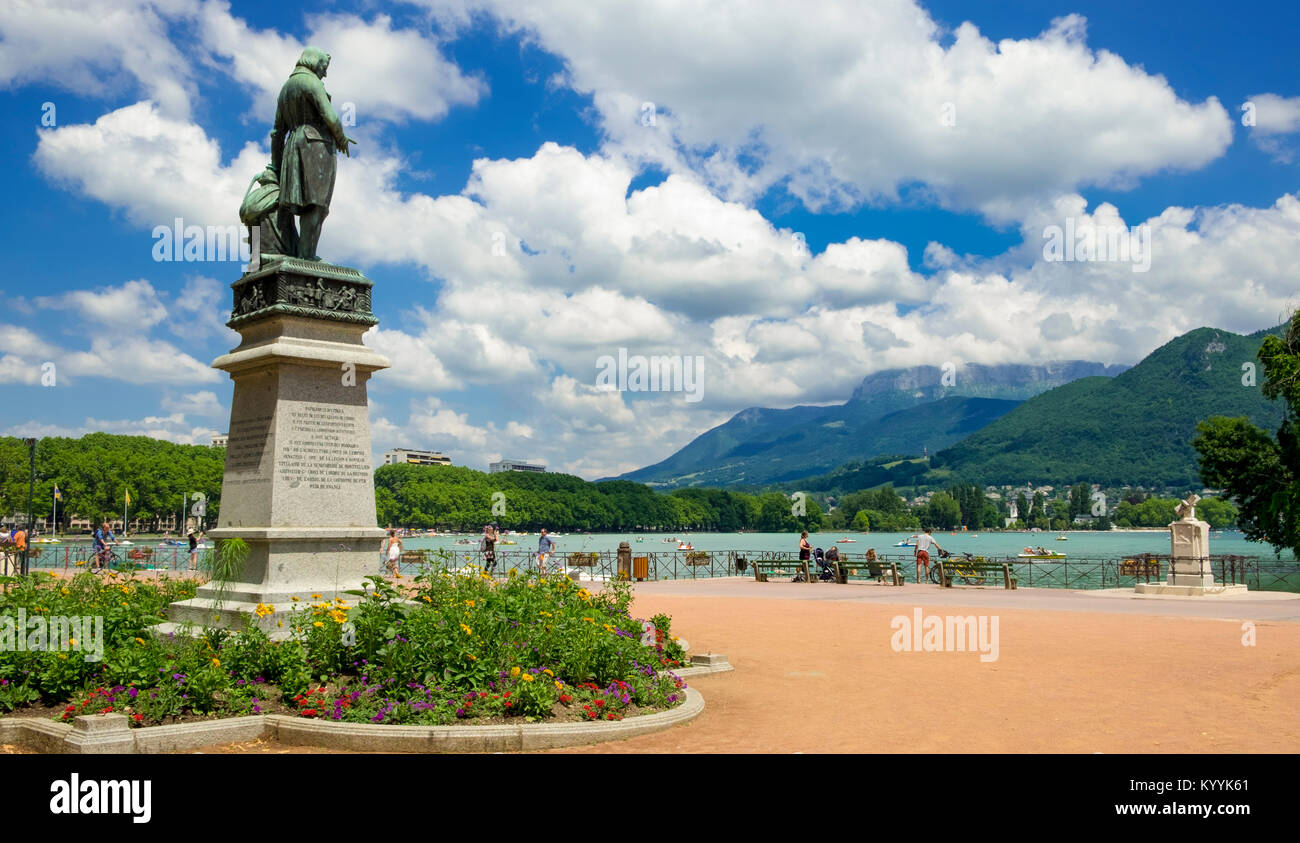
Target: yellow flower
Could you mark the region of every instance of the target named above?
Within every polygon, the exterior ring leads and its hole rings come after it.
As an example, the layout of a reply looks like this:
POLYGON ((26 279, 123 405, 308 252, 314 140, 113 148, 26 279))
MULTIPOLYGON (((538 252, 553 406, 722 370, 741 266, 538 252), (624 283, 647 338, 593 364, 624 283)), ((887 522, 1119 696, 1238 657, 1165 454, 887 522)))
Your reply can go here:
POLYGON ((127 607, 129 606, 128 602, 126 601, 122 601, 121 604, 122 606, 127 607))
POLYGON ((77 646, 77 642, 75 638, 70 638, 68 643, 70 647, 75 647, 77 646))
POLYGON ((138 637, 134 639, 137 643, 141 645, 145 645, 145 640, 138 637))
POLYGON ((556 680, 554 683, 557 690, 563 690, 564 684, 561 680, 556 680))
POLYGON ((313 626, 319 628, 323 628, 324 624, 321 621, 317 621, 313 623, 313 626))
POLYGON ((344 624, 347 620, 347 613, 338 610, 330 612, 329 616, 336 624, 344 624))
POLYGON ((550 676, 554 677, 554 676, 553 672, 549 669, 544 669, 542 672, 547 675, 550 676))
POLYGON ((88 560, 82 560, 75 563, 75 567, 81 567, 86 565, 88 560))
POLYGON ((472 661, 477 661, 477 659, 475 655, 471 654, 467 654, 467 658, 472 661))
POLYGON ((66 587, 62 587, 61 589, 61 593, 66 596, 70 594, 70 590, 66 587))
POLYGON ((61 659, 66 660, 67 658, 67 654, 65 653, 59 653, 58 656, 61 659))
POLYGON ((220 667, 221 665, 219 659, 215 658, 214 657, 211 661, 213 666, 216 667, 220 667))
POLYGON ((520 677, 522 681, 530 683, 534 681, 534 676, 529 673, 525 673, 520 677))
POLYGON ((292 596, 291 599, 295 602, 299 602, 300 598, 296 596, 292 596))
POLYGON ((475 606, 475 601, 473 600, 466 600, 465 603, 466 606, 471 608, 475 606))
POLYGON ((426 595, 424 595, 420 598, 423 600, 427 603, 431 603, 432 602, 430 597, 426 595))
POLYGON ((592 623, 594 624, 594 618, 588 617, 584 617, 581 619, 585 622, 592 623))
POLYGON ((323 598, 321 594, 313 594, 312 593, 311 598, 315 600, 319 600, 323 598))
POLYGON ((282 628, 283 626, 283 621, 278 621, 277 624, 277 626, 282 628))
POLYGON ((540 615, 546 617, 553 617, 552 613, 544 611, 540 611, 540 615))
POLYGON ((473 632, 471 628, 465 624, 461 623, 460 628, 464 631, 466 635, 472 636, 473 632))
POLYGON ((513 678, 519 676, 521 671, 519 667, 517 666, 511 668, 510 675, 513 678))

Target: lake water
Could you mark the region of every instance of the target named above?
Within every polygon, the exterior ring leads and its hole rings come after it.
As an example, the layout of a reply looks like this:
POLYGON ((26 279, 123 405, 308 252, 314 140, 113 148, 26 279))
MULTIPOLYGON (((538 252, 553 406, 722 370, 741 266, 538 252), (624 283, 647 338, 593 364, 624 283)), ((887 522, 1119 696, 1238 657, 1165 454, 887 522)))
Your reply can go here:
MULTIPOLYGON (((957 555, 964 552, 993 559, 1009 559, 1022 586, 1068 588, 1106 588, 1132 585, 1137 579, 1132 568, 1126 575, 1121 561, 1146 553, 1167 556, 1170 550, 1169 530, 1142 531, 1070 531, 1063 533, 988 532, 941 532, 933 534, 940 547, 957 555), (1014 559, 1027 546, 1042 547, 1051 552, 1067 554, 1064 560, 1034 561, 1014 559)), ((561 534, 554 537, 557 558, 550 567, 567 562, 571 554, 600 554, 594 565, 580 569, 584 575, 609 576, 616 572, 615 552, 620 542, 628 541, 634 557, 647 556, 650 579, 671 579, 738 575, 730 551, 749 558, 797 558, 799 538, 794 533, 685 533, 673 534, 626 534, 561 534), (708 558, 695 566, 677 549, 680 542, 689 542, 694 550, 707 552, 708 558)), ((1300 568, 1289 551, 1277 556, 1269 545, 1246 541, 1238 531, 1213 531, 1210 540, 1210 554, 1249 557, 1243 581, 1255 589, 1300 591, 1300 568)), ((887 559, 897 560, 909 580, 913 579, 912 548, 895 546, 911 533, 814 533, 809 538, 814 547, 838 547, 844 560, 851 566, 870 548, 887 559), (844 537, 855 541, 839 543, 844 537)), ((403 540, 404 550, 449 551, 451 555, 439 564, 481 564, 478 535, 464 536, 409 537, 403 540)), ((151 558, 137 562, 142 566, 179 570, 188 564, 187 548, 159 547, 157 540, 140 539, 131 547, 116 547, 114 556, 125 561, 136 548, 154 548, 151 558)), ((538 535, 506 536, 498 546, 498 574, 512 567, 532 568, 530 557, 537 549, 538 535)), ((84 540, 41 546, 37 567, 68 569, 88 555, 84 540)), ((1231 571, 1215 563, 1211 566, 1216 578, 1229 579, 1231 571)), ((407 573, 415 573, 419 563, 412 561, 403 566, 407 573)), ((384 571, 378 552, 374 574, 384 571)))
MULTIPOLYGON (((1059 533, 994 532, 990 533, 936 532, 932 534, 942 548, 955 553, 965 552, 986 556, 1016 556, 1026 545, 1041 546, 1052 552, 1065 552, 1068 558, 1122 558, 1144 553, 1169 554, 1170 538, 1168 530, 1122 532, 1074 531, 1059 533), (1068 541, 1056 541, 1057 535, 1065 535, 1068 541)), ((799 535, 791 533, 694 533, 660 534, 646 533, 637 541, 637 534, 564 534, 554 539, 558 553, 615 551, 621 541, 628 541, 635 553, 675 550, 678 542, 664 540, 670 538, 689 543, 698 551, 724 551, 787 552, 798 554, 799 535)), ((911 548, 894 548, 895 543, 907 539, 912 533, 846 533, 812 533, 809 538, 814 547, 829 548, 843 538, 855 539, 852 543, 838 544, 842 551, 861 553, 872 547, 879 553, 912 553, 911 548)), ((1270 545, 1246 541, 1238 531, 1213 531, 1210 542, 1210 554, 1233 554, 1271 560, 1277 558, 1270 545)), ((442 536, 403 539, 405 549, 477 550, 478 536, 469 536, 470 544, 456 544, 458 537, 442 536)), ((515 545, 500 545, 498 549, 536 552, 538 535, 507 536, 515 545)), ((1291 561, 1295 557, 1287 550, 1279 559, 1291 561)))

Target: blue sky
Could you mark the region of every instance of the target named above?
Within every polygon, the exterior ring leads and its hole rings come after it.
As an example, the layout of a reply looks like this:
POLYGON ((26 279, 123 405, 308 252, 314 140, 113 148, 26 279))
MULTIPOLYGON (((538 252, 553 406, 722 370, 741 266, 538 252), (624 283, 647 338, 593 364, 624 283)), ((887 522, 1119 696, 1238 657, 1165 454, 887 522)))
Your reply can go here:
POLYGON ((450 0, 389 4, 263 4, 165 0, 7 4, 0 16, 0 153, 6 157, 4 324, 0 331, 0 432, 71 436, 97 429, 202 443, 228 426, 231 382, 207 365, 238 342, 225 324, 238 262, 155 262, 155 226, 233 224, 247 182, 267 160, 275 95, 306 43, 333 54, 326 89, 356 110, 354 157, 340 160, 338 186, 319 250, 326 259, 362 268, 374 281, 378 328, 365 339, 394 363, 369 384, 374 452, 398 445, 442 450, 471 468, 501 457, 531 459, 593 479, 656 462, 743 407, 843 401, 866 373, 899 366, 1085 359, 1130 364, 1175 335, 1205 324, 1245 333, 1278 323, 1298 303, 1300 99, 1293 57, 1300 13, 1293 4, 1046 2, 708 3, 684 15, 675 4, 450 0), (602 390, 596 380, 601 358, 619 351, 700 360, 699 394, 602 390), (1149 260, 1047 260, 1044 232, 1067 221, 1080 228, 1144 228, 1149 260), (43 363, 54 363, 55 385, 42 386, 43 363))

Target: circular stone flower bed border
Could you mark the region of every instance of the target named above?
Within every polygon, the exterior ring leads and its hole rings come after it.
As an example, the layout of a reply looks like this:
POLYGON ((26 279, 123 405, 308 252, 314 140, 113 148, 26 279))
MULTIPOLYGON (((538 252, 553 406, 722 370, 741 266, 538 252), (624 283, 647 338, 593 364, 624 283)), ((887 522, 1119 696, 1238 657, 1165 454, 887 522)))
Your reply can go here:
MULTIPOLYGON (((0 742, 53 754, 122 754, 184 751, 210 745, 268 739, 291 745, 307 745, 342 751, 413 752, 495 752, 540 750, 597 743, 661 731, 694 720, 704 709, 703 695, 687 686, 685 702, 671 709, 618 721, 536 723, 484 726, 392 726, 335 722, 278 715, 259 715, 132 729, 125 714, 79 715, 71 725, 35 718, 0 718, 0 742)), ((693 666, 676 672, 680 676, 692 676, 733 670, 723 655, 694 656, 693 666)))

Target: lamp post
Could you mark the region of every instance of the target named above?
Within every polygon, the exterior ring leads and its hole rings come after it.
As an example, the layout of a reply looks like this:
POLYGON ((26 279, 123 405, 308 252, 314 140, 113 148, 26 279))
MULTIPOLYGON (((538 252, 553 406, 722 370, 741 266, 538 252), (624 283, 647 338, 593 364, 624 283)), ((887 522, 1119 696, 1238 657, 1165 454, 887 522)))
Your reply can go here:
POLYGON ((26 538, 21 567, 21 572, 24 577, 29 574, 32 534, 34 526, 34 499, 36 438, 25 438, 24 442, 29 447, 29 496, 26 529, 26 538))

